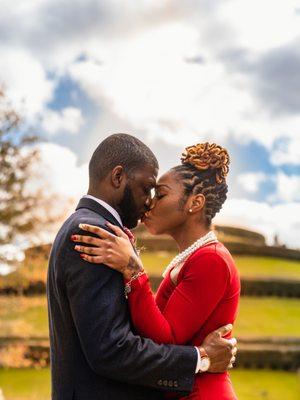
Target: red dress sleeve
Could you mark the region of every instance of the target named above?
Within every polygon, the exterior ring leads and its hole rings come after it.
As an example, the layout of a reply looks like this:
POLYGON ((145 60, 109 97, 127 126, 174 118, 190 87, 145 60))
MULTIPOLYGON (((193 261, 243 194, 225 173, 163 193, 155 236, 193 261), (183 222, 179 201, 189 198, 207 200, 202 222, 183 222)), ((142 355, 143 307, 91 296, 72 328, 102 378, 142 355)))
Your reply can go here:
POLYGON ((183 344, 189 341, 198 331, 213 311, 224 295, 227 287, 230 276, 230 271, 225 261, 220 256, 215 253, 207 253, 203 254, 194 254, 186 263, 180 272, 177 286, 174 289, 163 311, 160 311, 156 303, 155 298, 152 292, 147 275, 143 275, 132 283, 132 291, 129 295, 128 299, 132 320, 140 335, 150 338, 158 343, 183 344))

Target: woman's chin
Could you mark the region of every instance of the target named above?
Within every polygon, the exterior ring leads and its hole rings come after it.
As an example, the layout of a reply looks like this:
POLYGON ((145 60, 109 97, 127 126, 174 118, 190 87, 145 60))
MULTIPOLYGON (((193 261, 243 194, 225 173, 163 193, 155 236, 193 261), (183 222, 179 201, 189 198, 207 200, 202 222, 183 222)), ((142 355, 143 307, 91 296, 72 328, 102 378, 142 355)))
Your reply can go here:
POLYGON ((144 219, 143 222, 148 232, 153 235, 157 235, 159 234, 158 229, 156 229, 155 225, 148 220, 146 219, 144 219))

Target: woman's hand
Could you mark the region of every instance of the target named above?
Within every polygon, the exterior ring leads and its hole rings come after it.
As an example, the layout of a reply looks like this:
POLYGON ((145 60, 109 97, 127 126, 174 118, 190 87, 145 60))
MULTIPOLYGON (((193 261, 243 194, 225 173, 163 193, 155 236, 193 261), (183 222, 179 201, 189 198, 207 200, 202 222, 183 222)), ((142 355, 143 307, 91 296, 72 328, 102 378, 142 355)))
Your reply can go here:
POLYGON ((71 240, 80 244, 75 246, 76 251, 80 252, 80 257, 89 262, 98 264, 103 263, 115 270, 116 270, 122 273, 125 279, 129 279, 134 275, 144 269, 143 268, 142 262, 136 254, 128 237, 120 228, 107 222, 107 226, 116 234, 114 235, 99 227, 87 224, 79 224, 80 229, 97 235, 99 237, 95 237, 87 235, 72 235, 71 240), (81 245, 84 243, 90 246, 81 245))

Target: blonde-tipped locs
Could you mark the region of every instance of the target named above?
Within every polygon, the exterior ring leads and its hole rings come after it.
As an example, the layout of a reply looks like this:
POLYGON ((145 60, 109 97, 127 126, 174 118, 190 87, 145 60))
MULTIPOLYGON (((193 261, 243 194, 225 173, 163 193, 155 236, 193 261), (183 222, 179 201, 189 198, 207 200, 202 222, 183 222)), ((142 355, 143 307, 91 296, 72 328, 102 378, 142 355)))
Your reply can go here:
POLYGON ((193 165, 197 169, 201 170, 214 169, 216 172, 216 182, 220 183, 224 182, 229 171, 229 166, 230 160, 229 155, 226 149, 214 143, 211 144, 207 142, 203 143, 200 143, 192 146, 186 147, 185 151, 182 155, 181 160, 183 164, 189 164, 193 165))
POLYGON ((182 180, 184 188, 184 196, 186 197, 192 194, 197 194, 202 193, 205 197, 205 206, 204 211, 207 224, 210 225, 213 218, 220 210, 227 197, 228 187, 226 181, 226 177, 228 173, 230 159, 227 150, 213 143, 211 144, 206 142, 187 147, 181 158, 182 164, 172 169, 179 175, 182 180))

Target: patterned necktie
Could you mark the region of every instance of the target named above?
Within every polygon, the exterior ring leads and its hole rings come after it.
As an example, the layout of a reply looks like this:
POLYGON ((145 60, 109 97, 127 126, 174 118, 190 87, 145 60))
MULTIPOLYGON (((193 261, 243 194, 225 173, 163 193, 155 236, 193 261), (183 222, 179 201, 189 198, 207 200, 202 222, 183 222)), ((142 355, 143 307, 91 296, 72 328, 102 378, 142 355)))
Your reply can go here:
POLYGON ((123 230, 128 237, 132 244, 135 245, 136 240, 134 235, 127 227, 123 226, 123 230))

